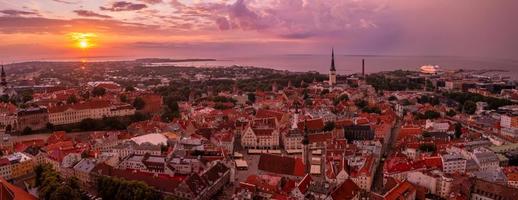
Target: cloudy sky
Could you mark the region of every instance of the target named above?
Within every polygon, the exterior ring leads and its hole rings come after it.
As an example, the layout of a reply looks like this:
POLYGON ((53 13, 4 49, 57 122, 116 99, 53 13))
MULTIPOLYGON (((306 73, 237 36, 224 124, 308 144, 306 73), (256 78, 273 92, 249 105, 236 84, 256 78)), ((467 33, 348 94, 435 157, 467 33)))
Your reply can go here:
POLYGON ((0 61, 7 62, 31 59, 61 59, 83 57, 215 57, 291 54, 327 54, 332 46, 341 54, 384 55, 436 55, 502 58, 518 58, 518 11, 518 0, 491 1, 487 0, 140 0, 136 1, 106 0, 0 0, 0 61))

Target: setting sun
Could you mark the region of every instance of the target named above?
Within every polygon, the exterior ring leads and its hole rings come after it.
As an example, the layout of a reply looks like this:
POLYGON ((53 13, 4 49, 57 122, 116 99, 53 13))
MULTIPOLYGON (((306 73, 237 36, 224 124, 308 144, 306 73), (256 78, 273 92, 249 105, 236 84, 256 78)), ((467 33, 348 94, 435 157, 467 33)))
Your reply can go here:
POLYGON ((96 34, 92 33, 86 33, 72 32, 74 33, 70 33, 69 36, 72 41, 73 42, 75 47, 82 49, 87 49, 92 47, 95 46, 93 39, 96 38, 96 34))

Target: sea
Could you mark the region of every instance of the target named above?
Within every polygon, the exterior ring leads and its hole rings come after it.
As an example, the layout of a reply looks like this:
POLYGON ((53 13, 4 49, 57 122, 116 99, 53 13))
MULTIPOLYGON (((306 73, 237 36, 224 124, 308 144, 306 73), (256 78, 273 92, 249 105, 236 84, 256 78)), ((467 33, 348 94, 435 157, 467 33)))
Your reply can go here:
MULTIPOLYGON (((348 74, 361 73, 362 67, 362 59, 365 59, 365 73, 372 73, 386 71, 391 71, 400 69, 417 71, 423 66, 427 65, 438 66, 441 71, 450 71, 462 69, 466 71, 477 71, 479 75, 508 77, 514 80, 518 80, 518 60, 506 59, 496 59, 465 57, 441 56, 384 56, 362 55, 335 55, 335 65, 338 74, 346 75, 348 74)), ((175 66, 223 67, 236 65, 241 66, 249 66, 269 68, 299 72, 316 71, 322 73, 328 73, 331 62, 331 56, 327 55, 281 55, 269 56, 237 57, 219 58, 215 61, 190 62, 174 63, 175 66)))
MULTIPOLYGON (((492 58, 470 57, 448 56, 404 56, 382 55, 349 55, 335 54, 335 62, 337 73, 341 75, 347 75, 361 72, 361 67, 362 59, 365 59, 365 73, 371 73, 398 70, 411 70, 418 71, 423 66, 427 65, 438 66, 441 71, 450 71, 462 69, 468 71, 476 70, 478 74, 485 76, 502 77, 508 77, 512 80, 518 81, 518 59, 504 59, 492 58)), ((303 72, 314 71, 327 74, 329 70, 331 62, 331 56, 320 54, 289 54, 287 55, 260 55, 244 57, 214 57, 215 61, 178 62, 170 63, 152 63, 157 65, 174 66, 218 67, 239 66, 248 66, 268 68, 298 72, 303 72)), ((108 57, 84 58, 60 59, 43 59, 49 61, 71 61, 76 60, 92 62, 99 61, 133 60, 138 58, 132 57, 118 57, 106 56, 108 57)), ((189 59, 193 57, 179 57, 171 56, 160 58, 183 59, 189 59)))

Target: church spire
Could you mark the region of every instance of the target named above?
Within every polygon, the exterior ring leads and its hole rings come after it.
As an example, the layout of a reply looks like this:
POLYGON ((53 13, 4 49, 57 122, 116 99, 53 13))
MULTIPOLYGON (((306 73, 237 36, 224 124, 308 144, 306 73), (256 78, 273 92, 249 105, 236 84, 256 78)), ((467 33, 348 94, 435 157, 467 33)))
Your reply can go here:
POLYGON ((1 80, 0 84, 3 86, 6 86, 7 84, 6 78, 6 74, 4 70, 4 66, 2 64, 1 71, 1 80))
POLYGON ((334 48, 332 48, 332 54, 331 67, 330 71, 336 71, 335 67, 334 56, 334 48))

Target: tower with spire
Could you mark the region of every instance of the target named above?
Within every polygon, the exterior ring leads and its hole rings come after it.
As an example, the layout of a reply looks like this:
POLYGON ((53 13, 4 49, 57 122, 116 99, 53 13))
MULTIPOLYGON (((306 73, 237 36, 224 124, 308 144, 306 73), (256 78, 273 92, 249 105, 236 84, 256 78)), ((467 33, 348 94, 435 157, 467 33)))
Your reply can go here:
POLYGON ((305 173, 308 174, 310 174, 311 169, 310 156, 311 152, 309 146, 309 141, 307 124, 307 120, 305 120, 304 123, 304 134, 302 142, 303 146, 303 157, 305 173))
POLYGON ((336 71, 334 59, 334 47, 332 50, 332 57, 330 70, 329 75, 329 84, 332 86, 336 84, 336 71))
POLYGON ((1 71, 1 80, 0 85, 3 87, 7 87, 6 74, 4 70, 4 66, 2 64, 1 71))
POLYGON ((18 95, 17 94, 13 87, 11 87, 8 83, 6 79, 6 75, 3 64, 1 67, 0 82, 0 96, 7 96, 10 98, 11 98, 18 95))

